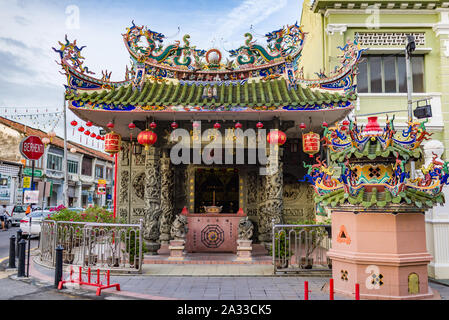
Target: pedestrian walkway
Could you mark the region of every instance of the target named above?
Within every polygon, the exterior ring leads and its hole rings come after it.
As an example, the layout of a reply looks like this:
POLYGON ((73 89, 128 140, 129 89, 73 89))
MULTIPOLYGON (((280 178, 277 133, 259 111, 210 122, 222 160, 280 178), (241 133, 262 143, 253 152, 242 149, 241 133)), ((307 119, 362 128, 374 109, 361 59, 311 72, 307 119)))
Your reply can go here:
MULTIPOLYGON (((143 275, 117 275, 111 276, 111 283, 119 283, 122 291, 118 292, 112 289, 104 291, 110 294, 143 299, 159 300, 166 299, 200 300, 304 300, 304 281, 309 281, 310 299, 321 300, 328 300, 327 288, 328 278, 291 276, 287 277, 273 276, 272 271, 272 266, 218 265, 155 265, 144 265, 143 275)), ((53 282, 54 270, 42 266, 32 262, 30 269, 30 275, 43 281, 53 282)), ((350 298, 336 296, 336 301, 350 298)))
MULTIPOLYGON (((206 264, 198 265, 190 264, 182 265, 150 264, 143 267, 143 274, 127 274, 111 276, 111 283, 119 283, 121 288, 120 293, 111 288, 104 291, 105 296, 112 298, 164 300, 304 300, 304 282, 309 281, 309 300, 329 300, 328 285, 329 277, 308 277, 293 275, 285 276, 273 275, 272 265, 216 265, 206 264)), ((32 261, 30 268, 30 277, 53 285, 54 279, 54 270, 40 265, 32 261)), ((429 284, 435 293, 435 299, 449 300, 449 287, 433 282, 429 284)), ((335 300, 350 300, 355 298, 335 294, 335 300)), ((68 291, 72 294, 76 294, 76 290, 62 290, 63 292, 68 291)), ((95 292, 88 287, 82 287, 83 292, 90 290, 95 292)), ((63 277, 68 278, 67 269, 63 277)))

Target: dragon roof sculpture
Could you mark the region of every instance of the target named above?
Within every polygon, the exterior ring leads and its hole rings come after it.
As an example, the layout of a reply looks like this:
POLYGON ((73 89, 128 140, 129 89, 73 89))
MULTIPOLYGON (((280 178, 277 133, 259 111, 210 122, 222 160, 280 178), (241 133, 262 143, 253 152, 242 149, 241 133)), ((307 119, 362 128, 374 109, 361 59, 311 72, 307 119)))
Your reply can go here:
POLYGON ((76 40, 71 42, 65 36, 65 43, 59 42, 60 47, 52 49, 60 55, 60 64, 68 78, 67 93, 76 93, 80 91, 95 91, 103 89, 117 89, 130 86, 134 89, 142 90, 146 81, 161 83, 175 82, 175 84, 204 86, 209 85, 244 85, 248 80, 267 82, 283 78, 287 83, 288 90, 297 90, 299 84, 307 88, 317 88, 324 91, 340 92, 349 97, 355 93, 354 75, 362 52, 356 41, 348 43, 342 48, 341 64, 330 76, 322 75, 317 79, 302 79, 297 64, 305 42, 306 34, 297 23, 285 26, 279 29, 265 34, 267 46, 259 44, 251 33, 245 33, 246 42, 237 49, 229 50, 230 58, 223 62, 221 51, 215 48, 207 50, 198 49, 190 43, 190 34, 183 35, 182 42, 178 40, 169 44, 165 43, 166 36, 147 27, 136 25, 133 21, 131 26, 122 34, 125 45, 131 56, 131 66, 126 68, 125 80, 116 82, 110 80, 111 72, 103 72, 101 77, 95 78, 89 68, 84 65, 84 57, 80 54, 84 47, 78 47, 76 40))

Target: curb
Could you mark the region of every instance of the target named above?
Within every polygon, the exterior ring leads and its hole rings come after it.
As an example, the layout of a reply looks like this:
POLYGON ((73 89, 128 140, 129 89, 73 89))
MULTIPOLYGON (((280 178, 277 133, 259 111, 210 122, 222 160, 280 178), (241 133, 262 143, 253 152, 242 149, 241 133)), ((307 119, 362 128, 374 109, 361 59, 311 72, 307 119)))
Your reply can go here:
POLYGON ((430 282, 442 285, 443 286, 449 287, 449 283, 447 283, 439 281, 439 279, 434 279, 429 277, 428 280, 430 282))

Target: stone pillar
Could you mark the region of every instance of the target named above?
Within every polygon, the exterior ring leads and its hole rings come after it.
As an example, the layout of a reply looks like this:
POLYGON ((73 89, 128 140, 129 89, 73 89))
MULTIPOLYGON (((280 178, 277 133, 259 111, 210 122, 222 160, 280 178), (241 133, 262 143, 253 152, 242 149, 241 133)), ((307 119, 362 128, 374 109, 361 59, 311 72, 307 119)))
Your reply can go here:
POLYGON ((82 185, 81 181, 77 181, 76 184, 76 203, 74 203, 74 206, 77 207, 82 207, 82 185))
POLYGON ((264 188, 259 207, 259 240, 267 249, 271 246, 272 232, 272 220, 274 220, 276 224, 282 223, 283 201, 283 173, 282 162, 278 159, 275 158, 280 156, 276 152, 269 156, 267 168, 267 175, 263 176, 264 182, 264 188))
POLYGON ((160 227, 159 229, 160 233, 159 240, 162 245, 168 245, 170 238, 170 231, 174 216, 174 173, 169 156, 167 151, 165 150, 161 159, 161 210, 160 227))
POLYGON ((144 231, 144 238, 146 241, 146 246, 150 254, 157 254, 157 251, 160 247, 160 243, 158 243, 159 237, 159 219, 161 215, 161 183, 160 166, 159 159, 160 161, 159 149, 152 147, 146 152, 145 169, 145 187, 144 196, 145 208, 144 231))

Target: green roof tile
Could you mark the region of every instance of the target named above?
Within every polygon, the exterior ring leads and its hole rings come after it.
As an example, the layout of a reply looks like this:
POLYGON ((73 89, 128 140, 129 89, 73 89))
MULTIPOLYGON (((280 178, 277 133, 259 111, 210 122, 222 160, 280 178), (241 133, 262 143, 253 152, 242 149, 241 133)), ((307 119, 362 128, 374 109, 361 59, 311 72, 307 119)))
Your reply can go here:
POLYGON ((294 106, 312 104, 330 103, 357 99, 355 93, 347 96, 335 93, 322 92, 299 86, 295 89, 288 90, 287 84, 284 79, 269 80, 271 81, 245 83, 241 85, 220 85, 214 84, 213 86, 217 91, 217 96, 210 99, 202 97, 204 86, 191 85, 183 84, 146 82, 141 90, 134 88, 130 85, 126 87, 121 87, 117 89, 113 89, 90 93, 84 92, 77 95, 70 93, 66 94, 66 99, 71 100, 80 100, 84 102, 89 101, 93 103, 135 105, 157 105, 161 106, 174 105, 206 105, 219 104, 225 106, 279 106, 290 105, 294 106))

